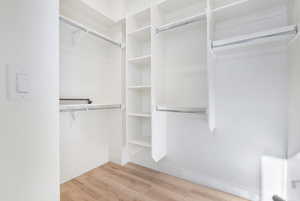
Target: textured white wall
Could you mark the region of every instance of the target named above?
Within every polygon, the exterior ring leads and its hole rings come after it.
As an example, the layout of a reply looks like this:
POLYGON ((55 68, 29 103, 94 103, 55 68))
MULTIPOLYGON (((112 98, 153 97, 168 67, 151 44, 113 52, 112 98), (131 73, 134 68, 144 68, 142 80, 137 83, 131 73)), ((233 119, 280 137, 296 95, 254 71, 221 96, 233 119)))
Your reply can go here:
MULTIPOLYGON (((299 55, 300 45, 300 41, 298 37, 290 46, 289 57, 290 79, 290 113, 289 136, 289 156, 300 152, 300 126, 299 122, 300 106, 300 81, 299 77, 300 73, 299 62, 300 62, 299 55)), ((289 14, 290 12, 290 24, 300 24, 300 1, 290 1, 291 8, 289 14)))
POLYGON ((0 20, 1 26, 0 30, 1 34, 0 43, 0 112, 0 156, 1 160, 0 173, 0 201, 59 201, 59 149, 58 94, 59 57, 58 8, 58 1, 48 1, 30 0, 24 1, 11 0, 0 2, 0 20), (5 64, 24 68, 28 72, 30 79, 30 94, 28 100, 21 102, 14 101, 10 102, 6 99, 5 64))

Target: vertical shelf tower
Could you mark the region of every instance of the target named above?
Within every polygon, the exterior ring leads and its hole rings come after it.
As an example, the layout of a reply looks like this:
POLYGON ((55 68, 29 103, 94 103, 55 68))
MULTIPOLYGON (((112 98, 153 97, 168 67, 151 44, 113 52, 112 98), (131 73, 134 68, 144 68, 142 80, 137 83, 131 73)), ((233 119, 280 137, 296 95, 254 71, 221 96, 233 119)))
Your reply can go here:
POLYGON ((152 117, 151 100, 152 102, 151 93, 152 88, 151 81, 151 30, 152 32, 151 23, 151 8, 147 8, 131 14, 126 17, 126 42, 127 46, 126 51, 126 70, 126 87, 127 93, 126 97, 127 113, 127 145, 129 150, 129 154, 133 154, 141 149, 151 149, 152 145, 152 117))

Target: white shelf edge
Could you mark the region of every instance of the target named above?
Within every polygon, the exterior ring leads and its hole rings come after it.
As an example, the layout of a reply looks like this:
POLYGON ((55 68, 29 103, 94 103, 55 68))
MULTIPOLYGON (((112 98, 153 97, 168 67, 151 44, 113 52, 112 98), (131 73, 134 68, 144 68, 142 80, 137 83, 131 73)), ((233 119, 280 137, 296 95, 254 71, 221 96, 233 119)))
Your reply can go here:
POLYGON ((256 40, 268 39, 284 35, 284 34, 289 35, 296 35, 298 31, 297 25, 288 25, 290 26, 281 27, 279 28, 266 31, 249 34, 247 34, 239 36, 226 39, 218 40, 213 41, 212 44, 213 49, 217 49, 227 47, 233 45, 238 45, 243 43, 247 43, 256 40))
POLYGON ((152 86, 150 85, 139 85, 137 86, 129 86, 126 88, 131 89, 151 89, 152 86))
POLYGON ((128 62, 132 62, 141 61, 146 59, 150 59, 152 55, 147 55, 143 56, 130 58, 128 58, 128 62))
POLYGON ((143 113, 129 113, 126 115, 133 117, 141 117, 146 118, 150 118, 153 116, 151 114, 143 113))
POLYGON ((128 143, 131 144, 145 147, 150 148, 152 147, 150 143, 142 141, 143 140, 129 140, 128 143))

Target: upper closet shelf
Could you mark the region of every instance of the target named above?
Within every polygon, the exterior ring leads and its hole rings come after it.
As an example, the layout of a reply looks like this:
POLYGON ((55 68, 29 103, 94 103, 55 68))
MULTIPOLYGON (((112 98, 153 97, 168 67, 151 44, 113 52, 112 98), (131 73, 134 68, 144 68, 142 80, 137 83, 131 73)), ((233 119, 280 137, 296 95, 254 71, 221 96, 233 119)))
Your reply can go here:
POLYGON ((60 16, 60 20, 68 24, 85 32, 96 37, 106 41, 112 44, 121 48, 122 48, 122 44, 118 42, 117 42, 110 38, 89 28, 71 19, 64 16, 60 16))
POLYGON ((290 40, 295 37, 298 33, 298 29, 297 25, 292 25, 288 26, 266 31, 256 33, 248 34, 231 38, 222 40, 213 41, 212 44, 212 48, 215 49, 223 48, 228 47, 234 47, 238 45, 245 45, 252 44, 256 42, 260 43, 263 42, 269 42, 281 40, 290 40))
POLYGON ((82 0, 60 0, 60 14, 64 16, 68 16, 69 18, 76 19, 81 22, 94 23, 104 26, 109 27, 113 26, 120 20, 118 19, 114 19, 113 15, 109 16, 109 12, 104 12, 104 10, 97 9, 88 4, 86 1, 82 0))
POLYGON ((203 12, 194 16, 185 18, 177 21, 166 24, 161 26, 156 29, 156 33, 164 32, 165 31, 170 30, 183 26, 200 21, 206 18, 206 12, 203 12))
POLYGON ((122 105, 118 104, 111 105, 107 105, 89 104, 80 104, 78 105, 60 105, 60 112, 70 112, 87 111, 104 110, 121 109, 122 107, 122 105))
POLYGON ((214 19, 216 21, 224 21, 230 19, 238 18, 241 16, 257 12, 261 10, 264 10, 272 8, 278 6, 286 5, 287 1, 285 0, 238 0, 231 3, 224 5, 217 6, 212 10, 214 19))

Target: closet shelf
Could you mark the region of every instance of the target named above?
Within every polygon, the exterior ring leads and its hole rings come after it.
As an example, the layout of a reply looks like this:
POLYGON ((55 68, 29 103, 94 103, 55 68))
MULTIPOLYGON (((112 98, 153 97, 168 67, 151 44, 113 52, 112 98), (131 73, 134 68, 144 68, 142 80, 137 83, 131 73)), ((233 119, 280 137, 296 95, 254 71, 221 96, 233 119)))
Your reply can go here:
POLYGON ((151 40, 151 31, 152 27, 151 25, 147 25, 147 26, 140 28, 132 32, 128 33, 128 36, 136 38, 137 40, 144 41, 151 40))
POLYGON ((151 114, 143 113, 128 113, 128 116, 135 117, 152 118, 151 117, 152 115, 151 114))
POLYGON ((157 105, 156 107, 156 111, 163 112, 168 112, 179 113, 183 113, 200 114, 207 114, 207 108, 193 108, 181 107, 165 106, 157 105))
POLYGON ((275 40, 280 40, 278 41, 285 40, 290 40, 295 37, 298 33, 298 29, 297 25, 289 25, 291 26, 287 26, 279 28, 261 32, 243 35, 231 38, 221 40, 217 40, 212 42, 212 48, 215 49, 219 49, 231 46, 235 46, 245 44, 251 44, 254 42, 271 42, 275 40))
POLYGON ((202 12, 194 16, 185 18, 177 21, 166 24, 161 26, 156 29, 156 33, 159 33, 165 31, 170 30, 183 26, 200 21, 206 18, 206 12, 202 12))
POLYGON ((106 41, 112 44, 121 48, 122 48, 122 44, 118 42, 115 41, 109 37, 106 36, 81 24, 80 23, 75 21, 71 19, 61 15, 59 18, 61 21, 74 27, 80 30, 96 37, 106 41))
POLYGON ((61 1, 60 6, 60 13, 63 15, 71 17, 73 16, 77 18, 77 19, 81 18, 85 18, 82 20, 87 21, 87 20, 91 21, 92 20, 106 27, 111 27, 118 23, 118 19, 114 17, 113 17, 112 13, 106 13, 99 9, 97 9, 84 1, 80 0, 70 0, 66 1, 61 1), (83 12, 84 10, 85 14, 84 16, 80 15, 79 14, 83 12))
POLYGON ((214 8, 213 11, 214 19, 217 21, 225 21, 225 20, 237 18, 244 15, 257 12, 257 11, 269 9, 276 6, 283 5, 286 3, 286 0, 239 0, 232 3, 227 4, 219 7, 214 8))
POLYGON ((129 140, 128 143, 131 144, 145 147, 150 148, 151 148, 151 143, 149 142, 144 141, 140 140, 129 140))
POLYGON ((145 56, 130 58, 128 60, 129 63, 134 64, 150 64, 151 62, 151 55, 145 55, 145 56))
POLYGON ((120 104, 107 105, 93 104, 79 104, 77 105, 60 105, 60 112, 70 112, 87 111, 105 110, 120 109, 122 108, 122 105, 120 104))
POLYGON ((141 89, 151 89, 151 86, 149 85, 142 85, 140 86, 128 86, 128 89, 138 89, 136 90, 141 89))

